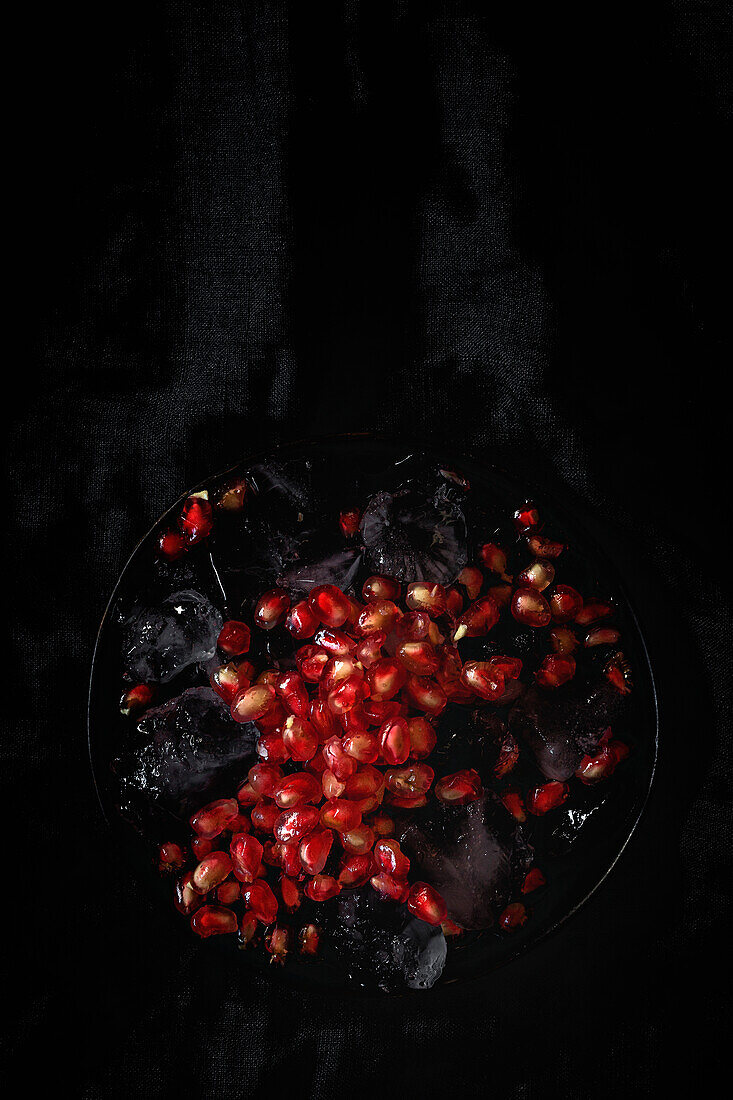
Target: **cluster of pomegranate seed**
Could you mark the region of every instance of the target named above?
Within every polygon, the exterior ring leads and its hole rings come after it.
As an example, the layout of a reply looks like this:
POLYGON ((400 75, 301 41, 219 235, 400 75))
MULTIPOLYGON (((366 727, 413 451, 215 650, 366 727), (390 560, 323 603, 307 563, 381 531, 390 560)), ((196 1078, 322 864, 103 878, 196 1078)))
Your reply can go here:
MULTIPOLYGON (((160 870, 176 874, 175 903, 200 937, 236 933, 242 946, 262 940, 273 962, 282 962, 291 951, 310 958, 319 952, 323 925, 307 918, 300 925, 296 916, 304 901, 325 904, 344 890, 367 886, 449 935, 461 934, 440 894, 428 883, 410 879, 410 860, 395 837, 396 820, 435 799, 447 806, 462 806, 483 797, 482 778, 473 768, 438 776, 428 761, 437 745, 436 720, 449 704, 492 707, 513 701, 520 676, 529 677, 520 657, 496 652, 484 659, 462 660, 460 642, 488 637, 503 616, 546 636, 546 653, 531 678, 543 691, 556 691, 575 677, 577 650, 617 645, 621 634, 610 623, 612 604, 584 597, 571 585, 555 582, 565 545, 542 536, 537 508, 529 502, 513 514, 514 526, 533 558, 514 578, 507 573, 508 553, 494 541, 480 545, 475 563, 464 567, 451 587, 423 580, 403 585, 390 576, 370 576, 357 595, 325 583, 294 603, 287 588, 275 587, 259 596, 250 624, 235 619, 224 623, 217 643, 221 662, 210 675, 211 686, 229 708, 234 721, 257 726, 257 758, 234 795, 204 805, 190 818, 191 835, 186 848, 169 841, 158 852, 160 870), (260 669, 248 658, 253 632, 278 629, 287 631, 293 642, 292 658, 260 669)), ((519 758, 521 746, 508 734, 494 769, 504 807, 519 822, 560 808, 571 794, 568 782, 548 782, 520 791, 507 782, 519 758)), ((164 532, 159 543, 160 555, 172 561, 212 532, 212 508, 204 492, 187 499, 175 530, 164 532)), ((584 757, 575 775, 585 785, 609 777, 630 751, 608 729, 596 757, 584 757)), ((622 652, 616 649, 603 666, 606 679, 621 694, 631 690, 630 668, 622 652)), ((515 900, 499 915, 498 926, 508 933, 520 928, 529 917, 524 901, 515 900)), ((122 712, 132 714, 151 704, 152 688, 143 684, 131 688, 122 700, 122 712)), ((342 510, 337 520, 344 538, 352 541, 359 532, 360 510, 342 510)), ((243 508, 247 486, 229 487, 219 503, 228 510, 243 508)), ((521 891, 523 897, 546 884, 536 866, 527 873, 521 891)))

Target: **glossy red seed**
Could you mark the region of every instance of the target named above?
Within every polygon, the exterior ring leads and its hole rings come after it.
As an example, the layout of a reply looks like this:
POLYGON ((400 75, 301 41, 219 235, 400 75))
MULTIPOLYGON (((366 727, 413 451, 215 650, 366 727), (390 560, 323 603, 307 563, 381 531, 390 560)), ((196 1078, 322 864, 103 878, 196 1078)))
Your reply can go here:
POLYGON ((562 553, 565 548, 565 544, 555 541, 549 539, 540 535, 535 534, 527 537, 527 545, 530 551, 536 558, 549 559, 556 559, 562 553))
POLYGON ((340 589, 333 585, 321 585, 313 588, 309 596, 309 606, 314 615, 328 628, 336 629, 346 622, 350 611, 349 600, 340 589))
POLYGON ((429 676, 435 673, 439 666, 439 660, 434 646, 429 641, 420 641, 416 642, 406 641, 398 647, 396 656, 409 672, 421 676, 429 676))
POLYGON ((310 723, 318 735, 319 743, 323 743, 331 737, 336 736, 340 733, 338 718, 331 712, 326 699, 315 699, 311 701, 310 718, 310 723))
POLYGON ((476 601, 463 613, 457 621, 453 636, 453 642, 457 644, 463 637, 477 637, 482 636, 490 632, 499 620, 500 614, 499 608, 492 596, 488 595, 476 601))
POLYGON ((250 815, 253 828, 258 832, 267 833, 273 833, 276 823, 279 818, 281 813, 280 809, 275 802, 268 798, 261 798, 253 808, 250 815))
POLYGON ((194 869, 191 884, 199 893, 204 894, 214 889, 229 876, 232 870, 232 861, 228 853, 221 851, 212 851, 209 855, 205 856, 194 869))
POLYGON ((370 819, 370 826, 377 837, 391 837, 395 830, 395 824, 393 819, 387 814, 383 812, 378 812, 370 819))
POLYGON ((342 887, 357 888, 366 884, 374 873, 375 867, 374 860, 370 852, 364 853, 348 853, 343 856, 340 862, 338 880, 342 887))
POLYGON ((395 603, 389 600, 371 599, 361 611, 356 624, 356 633, 363 637, 378 632, 383 632, 388 634, 394 630, 396 624, 402 616, 402 613, 395 603))
POLYGON ((363 732, 346 737, 343 742, 343 748, 347 755, 352 756, 358 763, 373 763, 378 759, 380 752, 379 742, 373 734, 367 732, 363 732))
POLYGON ((160 537, 158 543, 159 554, 168 561, 174 561, 180 558, 187 550, 187 542, 179 531, 166 531, 160 537))
POLYGON ((223 905, 228 906, 232 905, 239 901, 241 895, 239 882, 233 879, 226 881, 219 885, 216 891, 216 896, 217 902, 223 905))
POLYGON ((527 919, 527 913, 524 905, 519 902, 513 902, 506 907, 499 918, 499 925, 504 931, 513 932, 526 923, 527 919))
POLYGON ((331 658, 325 668, 320 681, 319 692, 322 696, 326 696, 351 675, 362 672, 355 656, 348 655, 346 656, 336 656, 331 658))
POLYGON ((324 627, 316 631, 315 642, 332 657, 346 657, 355 651, 357 642, 341 630, 324 627))
POLYGON ((609 616, 613 613, 613 609, 609 603, 596 599, 589 599, 581 608, 577 613, 575 617, 575 621, 578 625, 585 626, 596 622, 609 616))
POLYGON ((407 906, 411 913, 427 923, 438 926, 447 916, 447 909, 445 901, 439 893, 427 883, 421 882, 415 882, 410 888, 407 900, 407 906))
POLYGON ((465 769, 440 778, 435 786, 435 795, 442 803, 457 805, 465 805, 480 798, 483 792, 480 775, 473 769, 465 769))
POLYGON ((551 630, 549 636, 551 646, 554 652, 567 655, 572 653, 578 648, 579 642, 572 629, 568 627, 556 627, 551 630))
POLYGON ((302 804, 320 801, 322 794, 321 783, 315 776, 308 772, 302 771, 286 776, 279 784, 274 794, 274 799, 277 805, 284 809, 291 809, 302 804))
POLYGON ((526 795, 526 807, 528 811, 536 816, 540 816, 562 805, 569 796, 570 790, 567 783, 552 781, 528 791, 526 795))
POLYGON ((341 799, 330 799, 322 807, 320 813, 321 823, 327 828, 340 832, 348 832, 360 825, 362 820, 362 814, 358 807, 352 802, 341 799))
POLYGON ((500 799, 508 811, 517 821, 522 822, 526 821, 526 815, 524 803, 520 794, 515 791, 506 791, 500 794, 500 799))
POLYGON ((258 683, 237 693, 232 703, 231 708, 232 717, 238 722, 250 722, 261 718, 274 708, 277 696, 274 689, 269 684, 258 683))
POLYGON ((549 597, 549 604, 552 618, 555 623, 566 623, 574 620, 583 607, 583 599, 579 592, 569 585, 558 584, 553 590, 549 597))
POLYGON ((273 629, 284 621, 290 606, 290 598, 288 592, 281 588, 275 588, 263 594, 258 601, 255 608, 254 619, 257 626, 268 631, 273 629))
POLYGON ((256 918, 266 925, 270 924, 276 919, 278 908, 278 901, 270 887, 263 879, 257 879, 252 884, 242 884, 242 896, 247 907, 253 913, 256 918))
POLYGON ((310 700, 304 679, 297 671, 289 671, 280 675, 274 686, 277 693, 291 713, 300 717, 307 716, 310 705, 310 700))
POLYGON ((494 543, 488 541, 479 548, 479 558, 486 569, 501 576, 505 575, 507 563, 507 557, 504 551, 494 543))
POLYGON ((251 638, 249 627, 243 621, 229 620, 223 624, 217 642, 217 646, 221 652, 230 657, 242 655, 248 652, 251 638))
POLYGON ((320 942, 320 931, 317 925, 310 923, 301 929, 298 936, 298 948, 300 953, 308 957, 315 957, 318 953, 320 942))
POLYGON ((321 622, 311 609, 307 600, 301 600, 291 607, 285 619, 285 627, 296 640, 313 637, 321 622))
POLYGON ((387 765, 397 766, 406 762, 410 754, 411 743, 408 722, 403 718, 390 719, 381 726, 379 732, 379 744, 382 757, 387 765))
POLYGON ((447 697, 441 686, 434 680, 424 677, 409 675, 404 690, 406 698, 415 708, 436 716, 442 712, 447 704, 447 697))
POLYGON ((211 532, 213 524, 213 518, 212 507, 205 495, 194 494, 188 498, 184 504, 179 521, 179 528, 184 539, 189 544, 194 544, 207 537, 211 532))
POLYGON ((258 797, 272 795, 283 777, 282 769, 276 765, 259 763, 250 768, 248 775, 248 780, 251 787, 258 797))
POLYGON ((299 848, 299 858, 302 869, 309 875, 319 874, 325 866, 333 843, 333 834, 330 829, 316 829, 300 841, 299 848))
POLYGON ((446 593, 443 585, 427 582, 413 582, 407 586, 405 601, 409 609, 415 611, 425 611, 432 617, 438 617, 446 612, 447 606, 446 593))
POLYGON ((154 688, 145 684, 138 684, 126 692, 122 697, 120 704, 120 713, 126 717, 138 714, 149 706, 153 699, 154 695, 154 688))
POLYGON ((357 647, 355 657, 366 669, 382 658, 382 649, 386 642, 387 636, 384 631, 376 631, 360 641, 357 647))
POLYGON ((256 749, 258 756, 264 761, 273 764, 281 764, 286 762, 289 758, 289 752, 282 735, 278 730, 261 734, 257 740, 256 749))
POLYGON ((242 806, 253 806, 258 800, 258 796, 247 779, 239 788, 237 792, 237 798, 242 806))
POLYGON ((191 929, 202 938, 207 938, 213 935, 233 933, 237 931, 237 919, 235 913, 230 909, 220 905, 204 905, 191 916, 191 929))
POLYGON ((191 850, 197 861, 199 861, 206 855, 214 849, 215 845, 213 840, 198 836, 194 836, 191 840, 191 850))
POLYGON ((320 811, 313 806, 303 804, 294 809, 283 811, 275 823, 274 833, 278 840, 287 843, 301 839, 316 828, 320 819, 320 811))
POLYGON ((576 664, 573 657, 553 654, 544 658, 535 676, 536 681, 542 688, 553 689, 559 687, 571 680, 575 674, 576 664))
POLYGON ((587 648, 593 648, 600 645, 615 645, 620 639, 621 635, 617 629, 610 627, 595 627, 588 632, 583 644, 587 648))
POLYGON ((622 694, 629 694, 633 686, 633 682, 631 670, 629 663, 622 652, 618 652, 609 660, 604 669, 604 675, 614 688, 622 694))
POLYGON ((192 871, 187 871, 176 882, 174 898, 174 903, 179 912, 185 915, 190 915, 203 904, 204 899, 202 895, 195 890, 192 884, 192 871))
POLYGON ((214 669, 210 676, 210 685, 217 694, 230 705, 237 694, 251 686, 251 674, 254 670, 249 660, 240 662, 230 662, 226 665, 214 669))
POLYGON ((339 894, 341 890, 341 885, 339 881, 331 876, 322 874, 318 874, 307 882, 305 889, 306 894, 312 901, 321 902, 327 901, 339 894))
POLYGON ((430 616, 424 611, 413 611, 405 614, 397 624, 395 630, 397 637, 402 641, 420 641, 428 639, 432 623, 430 616))
POLYGON ((382 791, 384 787, 384 776, 378 769, 370 765, 363 765, 356 773, 346 780, 345 787, 346 797, 350 800, 359 800, 382 791))
POLYGON ((386 701, 394 697, 406 682, 407 672, 400 662, 390 657, 386 657, 378 660, 369 667, 366 674, 371 691, 372 698, 376 701, 386 701))
POLYGON ((461 682, 467 687, 486 700, 493 701, 498 699, 504 694, 505 682, 503 673, 489 662, 469 661, 463 667, 461 675, 461 682))
POLYGON ((531 589, 519 589, 513 595, 511 605, 511 612, 516 621, 523 625, 535 628, 540 628, 548 625, 552 617, 549 603, 543 595, 531 589))
POLYGON ((282 875, 279 882, 281 898, 286 909, 290 912, 294 912, 301 904, 301 894, 297 883, 286 875, 282 875))
POLYGON ((257 876, 262 862, 263 852, 263 846, 252 834, 240 833, 232 837, 229 850, 232 863, 233 873, 238 880, 246 883, 254 881, 257 876))
POLYGON ((430 766, 424 763, 413 763, 400 768, 391 768, 385 774, 385 784, 390 793, 402 796, 424 795, 430 788, 434 779, 434 771, 430 766))
POLYGON ((276 926, 270 933, 265 936, 265 947, 271 957, 271 963, 283 964, 288 953, 290 938, 290 931, 287 927, 276 926))
POLYGON ((311 761, 318 751, 319 743, 318 735, 310 723, 291 714, 286 720, 282 732, 282 739, 291 759, 300 762, 311 761))
POLYGON ((310 683, 315 683, 319 682, 330 659, 330 655, 323 647, 313 644, 308 644, 298 649, 295 654, 296 663, 303 679, 310 683))
POLYGON ((323 744, 322 755, 326 766, 339 780, 345 781, 357 771, 357 761, 346 752, 343 742, 337 737, 333 737, 323 744))
POLYGON ((480 569, 473 566, 466 566, 458 576, 457 581, 466 588, 469 600, 474 601, 478 598, 484 581, 484 577, 480 569))
POLYGON ((607 778, 613 773, 619 763, 629 755, 629 750, 626 744, 617 740, 609 740, 604 745, 600 752, 594 757, 587 755, 583 757, 575 774, 583 783, 589 785, 607 778))
POLYGON ((410 888, 407 882, 401 879, 394 878, 386 873, 382 872, 377 875, 373 876, 370 881, 373 888, 382 895, 393 900, 398 903, 402 903, 407 900, 410 888))
POLYGON ((158 853, 158 870, 165 874, 172 873, 179 870, 183 867, 185 860, 184 854, 182 848, 176 842, 166 842, 160 846, 158 853))
POLYGON ((190 824, 194 832, 207 839, 212 839, 219 835, 226 828, 229 821, 239 814, 239 803, 234 799, 221 799, 207 804, 190 817, 190 824))
POLYGON ((406 879, 410 869, 410 860, 403 852, 398 841, 391 839, 378 840, 374 847, 374 858, 380 870, 392 877, 398 879, 406 879))
POLYGON ((434 728, 426 718, 418 717, 408 720, 408 726, 410 745, 410 756, 415 759, 422 760, 429 756, 437 744, 437 736, 434 728))
POLYGON ((539 868, 534 867, 529 870, 525 876, 521 890, 521 894, 527 894, 545 885, 546 881, 545 877, 539 868))
POLYGON ((515 511, 513 515, 513 521, 515 528, 520 535, 530 533, 534 527, 538 527, 540 523, 540 519, 538 511, 533 502, 526 502, 523 506, 515 511))
POLYGON ((361 514, 359 508, 351 508, 340 512, 339 517, 339 525, 344 537, 350 538, 356 535, 359 529, 361 514))
POLYGON ((530 588, 542 592, 552 584, 555 574, 555 569, 549 561, 539 560, 532 563, 518 574, 516 578, 516 585, 521 588, 530 588))
POLYGON ((240 936, 240 945, 246 947, 253 939, 256 933, 258 925, 258 921, 254 913, 248 911, 242 919, 239 932, 240 936))
POLYGON ((342 845, 346 851, 352 854, 364 854, 371 851, 375 841, 375 836, 373 831, 370 826, 363 822, 362 824, 351 830, 346 831, 339 834, 339 838, 342 845))

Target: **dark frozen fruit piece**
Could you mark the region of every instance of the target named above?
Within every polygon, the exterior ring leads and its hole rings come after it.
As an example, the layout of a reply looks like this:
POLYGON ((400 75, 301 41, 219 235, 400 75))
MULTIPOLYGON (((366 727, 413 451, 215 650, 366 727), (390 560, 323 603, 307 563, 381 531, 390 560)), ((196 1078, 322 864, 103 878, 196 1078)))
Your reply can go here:
POLYGON ((156 608, 142 608, 129 617, 126 623, 123 645, 123 663, 126 674, 135 680, 151 683, 165 683, 190 666, 208 660, 216 654, 217 641, 223 622, 222 615, 206 596, 195 590, 184 590, 172 594, 156 608))

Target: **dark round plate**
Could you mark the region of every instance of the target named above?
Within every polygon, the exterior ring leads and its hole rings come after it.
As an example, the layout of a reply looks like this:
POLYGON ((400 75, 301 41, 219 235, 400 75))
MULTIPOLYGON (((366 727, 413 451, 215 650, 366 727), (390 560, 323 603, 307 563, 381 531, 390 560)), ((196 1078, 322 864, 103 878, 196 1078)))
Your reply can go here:
MULTIPOLYGON (((530 497, 539 508, 547 533, 573 547, 575 564, 573 577, 586 594, 603 593, 614 599, 625 652, 633 668, 634 685, 621 735, 631 748, 630 756, 610 779, 571 798, 569 804, 533 822, 538 859, 549 885, 531 898, 531 915, 525 926, 510 936, 490 930, 451 939, 441 984, 482 976, 530 949, 575 913, 610 873, 638 823, 653 780, 657 752, 658 716, 654 679, 641 629, 614 570, 584 530, 583 521, 545 493, 532 495, 532 487, 516 484, 510 475, 479 458, 433 453, 421 446, 419 454, 443 468, 457 471, 471 483, 471 496, 485 504, 486 517, 504 520, 530 497)), ((388 439, 372 436, 349 436, 287 445, 270 455, 256 455, 184 493, 137 545, 118 580, 100 627, 92 667, 88 715, 89 752, 95 785, 104 816, 128 851, 139 880, 168 906, 173 934, 191 937, 186 921, 173 909, 170 881, 162 882, 153 868, 151 840, 158 842, 166 836, 142 836, 119 815, 119 789, 112 763, 128 746, 134 724, 120 716, 122 630, 119 618, 144 590, 158 583, 153 577, 157 540, 161 530, 174 525, 183 502, 191 493, 206 488, 212 493, 249 471, 290 464, 306 472, 312 484, 325 485, 336 539, 338 510, 383 487, 385 477, 394 479, 395 467, 408 469, 418 452, 388 439)), ((327 960, 313 964, 294 957, 278 972, 278 979, 313 988, 341 989, 349 985, 343 972, 327 960)), ((268 961, 263 951, 239 952, 223 937, 200 944, 227 965, 265 967, 268 961)), ((221 579, 203 555, 199 564, 214 595, 221 579)), ((230 617, 237 617, 238 607, 228 607, 230 617)))

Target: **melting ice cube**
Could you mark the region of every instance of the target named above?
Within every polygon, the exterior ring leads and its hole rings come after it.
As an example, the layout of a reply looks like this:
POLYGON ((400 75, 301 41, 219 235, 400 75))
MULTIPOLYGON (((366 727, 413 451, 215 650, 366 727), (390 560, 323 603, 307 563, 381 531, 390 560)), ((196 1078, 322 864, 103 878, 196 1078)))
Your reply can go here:
POLYGON ((125 670, 133 679, 143 682, 166 682, 191 665, 205 661, 214 655, 218 636, 223 622, 221 614, 207 598, 197 591, 191 589, 174 593, 155 608, 144 607, 128 618, 123 646, 123 658, 125 670))

